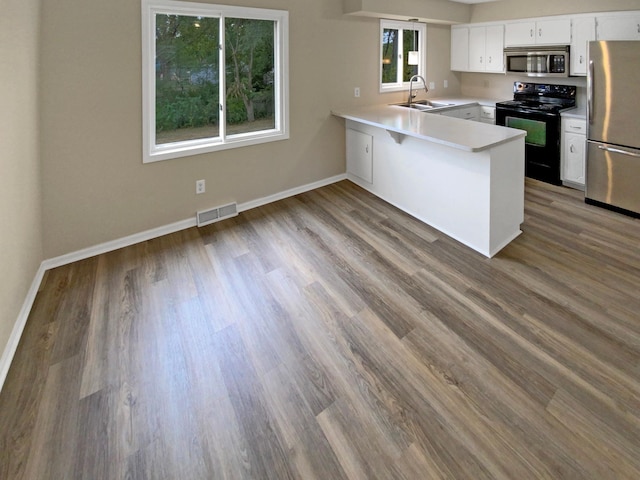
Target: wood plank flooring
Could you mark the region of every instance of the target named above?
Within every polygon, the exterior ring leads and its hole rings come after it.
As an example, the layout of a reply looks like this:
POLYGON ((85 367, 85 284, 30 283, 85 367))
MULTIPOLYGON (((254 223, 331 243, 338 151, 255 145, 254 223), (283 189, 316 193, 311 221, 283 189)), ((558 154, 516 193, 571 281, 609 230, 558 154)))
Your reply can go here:
POLYGON ((527 180, 524 233, 494 258, 488 260, 346 181, 243 213, 238 217, 200 229, 194 228, 49 271, 41 287, 0 398, 0 479, 640 479, 640 221, 584 204, 580 192, 527 180))

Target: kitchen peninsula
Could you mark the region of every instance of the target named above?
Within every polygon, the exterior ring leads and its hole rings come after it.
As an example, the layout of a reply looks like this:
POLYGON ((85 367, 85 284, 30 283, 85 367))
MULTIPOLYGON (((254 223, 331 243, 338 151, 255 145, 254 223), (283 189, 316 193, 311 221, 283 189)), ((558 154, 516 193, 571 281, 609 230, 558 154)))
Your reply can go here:
POLYGON ((428 112, 399 106, 384 105, 361 108, 334 110, 332 114, 345 119, 347 148, 347 173, 350 180, 379 197, 473 249, 488 257, 493 256, 521 233, 520 226, 524 219, 524 131, 438 115, 442 108, 434 108, 428 112))

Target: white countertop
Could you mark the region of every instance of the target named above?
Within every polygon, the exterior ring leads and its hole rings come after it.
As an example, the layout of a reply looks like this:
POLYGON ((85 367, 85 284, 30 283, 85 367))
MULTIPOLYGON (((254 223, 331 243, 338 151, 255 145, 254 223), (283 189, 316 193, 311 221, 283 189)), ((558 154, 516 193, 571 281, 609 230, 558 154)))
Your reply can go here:
POLYGON ((485 98, 462 96, 456 96, 454 97, 446 97, 428 98, 428 100, 440 103, 452 103, 458 106, 470 105, 477 104, 485 106, 495 107, 497 102, 508 100, 510 100, 513 98, 507 98, 498 100, 485 98))
POLYGON ((586 110, 584 106, 579 106, 574 108, 567 110, 561 112, 561 116, 564 117, 571 118, 575 118, 579 119, 586 120, 586 110))
MULTIPOLYGON (((376 106, 336 109, 332 111, 333 115, 384 129, 388 131, 397 133, 471 152, 479 152, 524 136, 527 132, 510 128, 438 115, 399 106, 387 105, 376 105, 376 106)), ((456 106, 479 103, 477 100, 465 101, 457 97, 450 99, 440 98, 431 100, 443 103, 456 103, 456 106)), ((430 112, 436 112, 447 108, 439 109, 434 109, 430 112)))

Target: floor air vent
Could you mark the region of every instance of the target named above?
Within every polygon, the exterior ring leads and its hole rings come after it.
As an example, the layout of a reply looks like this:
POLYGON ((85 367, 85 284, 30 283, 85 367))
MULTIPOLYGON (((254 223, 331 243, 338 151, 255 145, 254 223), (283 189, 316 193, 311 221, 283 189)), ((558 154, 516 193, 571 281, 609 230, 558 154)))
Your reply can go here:
POLYGON ((220 206, 215 208, 197 212, 197 222, 198 228, 224 219, 232 217, 237 216, 237 203, 231 203, 231 204, 220 206))

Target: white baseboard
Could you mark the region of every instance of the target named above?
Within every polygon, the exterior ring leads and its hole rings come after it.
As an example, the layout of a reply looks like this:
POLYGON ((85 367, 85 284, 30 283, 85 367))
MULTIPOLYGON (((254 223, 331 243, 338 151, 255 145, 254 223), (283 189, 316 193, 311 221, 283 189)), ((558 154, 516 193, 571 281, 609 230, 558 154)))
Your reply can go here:
POLYGON ((332 177, 291 189, 272 195, 241 204, 238 205, 238 211, 240 212, 248 210, 300 194, 338 182, 347 179, 346 173, 332 177))
POLYGON ((47 269, 41 264, 32 282, 13 328, 6 346, 0 359, 0 391, 1 391, 5 381, 12 361, 15 354, 34 302, 39 288, 45 273, 47 269))
MULTIPOLYGON (((0 361, 0 391, 1 391, 17 348, 38 290, 44 275, 47 270, 85 259, 158 237, 196 226, 195 212, 193 218, 187 219, 167 225, 142 232, 63 255, 45 260, 41 264, 29 290, 0 361)), ((346 173, 308 184, 238 205, 238 211, 241 212, 335 183, 347 179, 346 173)))
POLYGON ((47 270, 89 258, 94 256, 112 251, 138 243, 189 228, 196 225, 196 220, 195 215, 192 219, 188 219, 145 231, 125 237, 93 246, 43 261, 44 269, 47 270))

